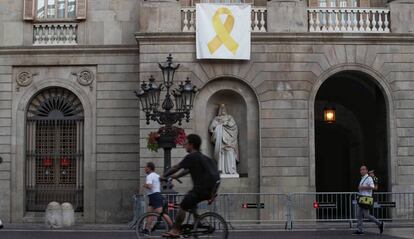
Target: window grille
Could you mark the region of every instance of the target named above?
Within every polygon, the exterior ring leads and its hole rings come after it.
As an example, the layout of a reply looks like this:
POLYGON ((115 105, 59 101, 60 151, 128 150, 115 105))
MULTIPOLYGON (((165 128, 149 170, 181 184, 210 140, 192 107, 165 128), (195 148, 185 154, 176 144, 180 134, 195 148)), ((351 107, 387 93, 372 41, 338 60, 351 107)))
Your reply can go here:
POLYGON ((76 96, 68 90, 61 88, 50 88, 41 92, 32 100, 27 113, 26 140, 26 207, 27 211, 44 211, 48 203, 52 201, 62 202, 69 202, 73 204, 75 211, 83 211, 83 165, 84 161, 83 152, 83 131, 84 120, 82 104, 76 96))

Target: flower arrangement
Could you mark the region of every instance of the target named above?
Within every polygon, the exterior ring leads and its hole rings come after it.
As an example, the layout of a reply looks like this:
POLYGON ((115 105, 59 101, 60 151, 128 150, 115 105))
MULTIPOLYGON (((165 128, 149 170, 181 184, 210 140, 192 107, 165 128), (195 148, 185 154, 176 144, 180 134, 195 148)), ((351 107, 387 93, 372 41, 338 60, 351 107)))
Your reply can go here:
POLYGON ((177 136, 175 140, 175 143, 178 145, 184 145, 186 139, 186 135, 184 129, 180 128, 176 128, 177 136))
POLYGON ((158 138, 159 140, 160 134, 157 132, 150 132, 148 136, 147 143, 147 147, 150 151, 157 152, 158 152, 159 147, 158 142, 158 138))
MULTIPOLYGON (((150 132, 147 139, 147 147, 150 151, 157 152, 158 152, 159 146, 158 141, 162 133, 166 130, 165 127, 161 127, 157 132, 150 132)), ((183 145, 186 139, 185 129, 177 127, 173 127, 173 132, 174 132, 176 136, 174 141, 176 145, 183 145)))

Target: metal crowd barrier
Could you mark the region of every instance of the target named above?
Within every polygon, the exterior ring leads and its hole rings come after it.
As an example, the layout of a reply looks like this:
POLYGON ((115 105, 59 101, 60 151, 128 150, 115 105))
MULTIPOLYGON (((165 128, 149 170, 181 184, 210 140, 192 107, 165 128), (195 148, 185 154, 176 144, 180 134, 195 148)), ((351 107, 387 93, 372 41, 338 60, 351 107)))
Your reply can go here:
MULTIPOLYGON (((215 201, 211 205, 207 205, 207 201, 199 204, 199 213, 206 211, 213 211, 220 214, 227 222, 233 226, 249 226, 253 225, 268 226, 283 226, 287 229, 292 229, 293 225, 297 225, 301 223, 317 223, 321 222, 344 223, 349 223, 351 228, 356 221, 357 215, 357 193, 349 192, 332 192, 327 193, 298 193, 282 194, 260 193, 229 193, 219 194, 215 201)), ((371 213, 379 219, 385 221, 394 222, 405 221, 414 222, 414 192, 404 193, 375 192, 373 197, 375 202, 371 213)), ((146 212, 147 198, 141 195, 134 195, 133 199, 134 203, 134 218, 131 224, 131 228, 141 215, 146 212)), ((178 211, 171 206, 176 205, 183 199, 184 194, 170 194, 165 196, 169 214, 173 219, 178 211)))

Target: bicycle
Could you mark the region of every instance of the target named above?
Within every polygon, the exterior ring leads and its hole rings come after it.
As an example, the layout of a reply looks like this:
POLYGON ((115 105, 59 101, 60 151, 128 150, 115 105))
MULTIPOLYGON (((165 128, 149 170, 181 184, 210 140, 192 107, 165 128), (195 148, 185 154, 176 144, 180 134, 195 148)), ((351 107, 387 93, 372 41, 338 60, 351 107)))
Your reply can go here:
MULTIPOLYGON (((227 223, 222 216, 214 212, 207 212, 200 215, 197 213, 197 209, 190 210, 185 224, 181 225, 181 236, 185 238, 193 237, 194 238, 208 238, 227 239, 229 234, 227 223)), ((138 221, 135 230, 138 239, 151 238, 161 238, 161 235, 169 231, 170 227, 162 215, 167 213, 164 207, 162 214, 152 212, 143 214, 138 221)), ((217 196, 215 189, 212 197, 208 200, 208 205, 212 204, 217 196)), ((179 209, 179 205, 175 204, 173 205, 167 205, 173 209, 179 209)), ((221 181, 218 181, 215 188, 217 189, 221 181)), ((172 182, 171 177, 167 181, 172 182)))

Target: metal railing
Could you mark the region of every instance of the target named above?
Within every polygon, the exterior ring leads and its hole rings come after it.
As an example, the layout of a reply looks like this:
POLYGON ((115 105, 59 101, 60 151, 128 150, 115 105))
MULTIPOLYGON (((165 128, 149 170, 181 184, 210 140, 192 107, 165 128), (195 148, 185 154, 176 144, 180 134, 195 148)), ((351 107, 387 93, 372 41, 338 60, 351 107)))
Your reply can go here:
POLYGON ((50 23, 46 24, 33 24, 33 45, 37 46, 52 45, 78 45, 78 24, 74 23, 50 23))
POLYGON ((370 9, 372 8, 308 8, 309 24, 309 32, 343 32, 366 33, 386 33, 390 32, 390 10, 386 8, 370 9))
MULTIPOLYGON (((266 32, 267 30, 267 8, 265 7, 258 7, 254 6, 252 7, 251 16, 251 28, 252 32, 266 32)), ((181 28, 183 32, 194 32, 196 29, 196 8, 194 7, 183 7, 181 10, 181 28)))
MULTIPOLYGON (((348 223, 351 228, 357 219, 357 193, 351 192, 330 192, 328 193, 299 193, 281 194, 259 193, 232 193, 220 194, 212 205, 207 205, 206 202, 199 204, 199 212, 208 211, 213 211, 220 214, 229 223, 234 226, 249 226, 253 225, 268 226, 285 226, 286 229, 292 229, 294 224, 307 223, 329 222, 336 223, 348 223)), ((380 220, 385 221, 405 221, 414 222, 414 192, 400 193, 378 192, 374 194, 374 206, 371 213, 380 220)), ((146 197, 139 195, 134 195, 134 219, 131 225, 146 211, 145 205, 147 205, 146 197)), ((180 202, 184 195, 180 194, 165 195, 169 205, 169 214, 173 219, 177 213, 171 206, 180 202)))

